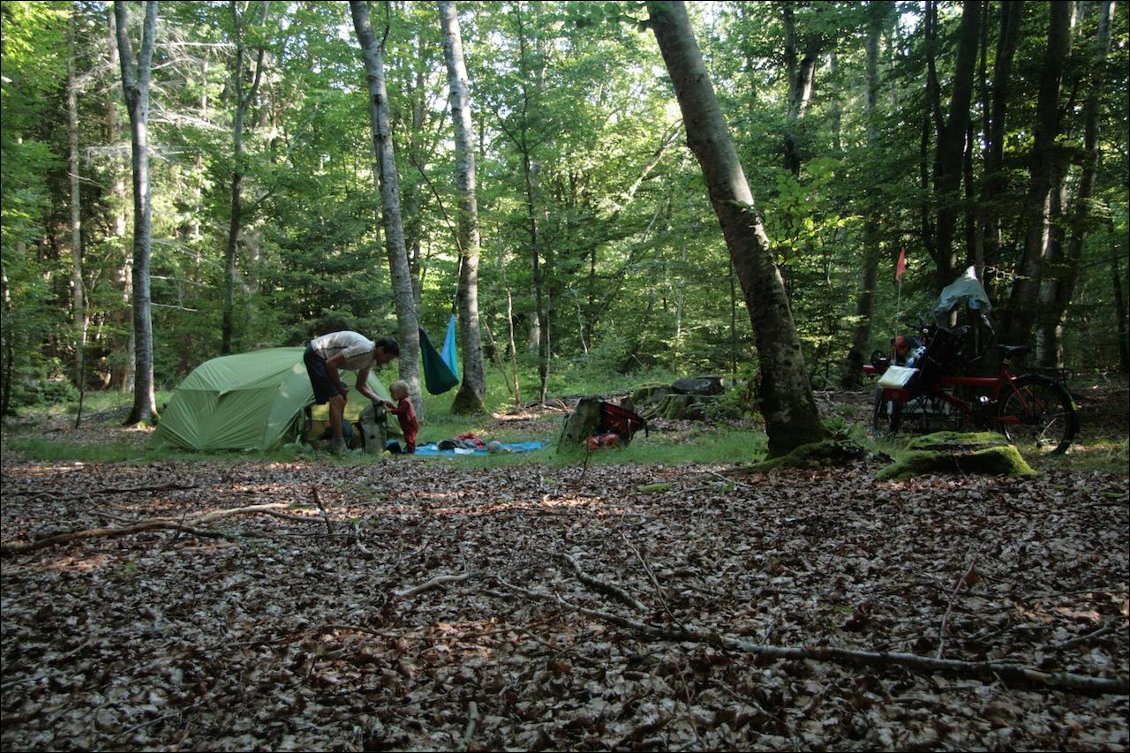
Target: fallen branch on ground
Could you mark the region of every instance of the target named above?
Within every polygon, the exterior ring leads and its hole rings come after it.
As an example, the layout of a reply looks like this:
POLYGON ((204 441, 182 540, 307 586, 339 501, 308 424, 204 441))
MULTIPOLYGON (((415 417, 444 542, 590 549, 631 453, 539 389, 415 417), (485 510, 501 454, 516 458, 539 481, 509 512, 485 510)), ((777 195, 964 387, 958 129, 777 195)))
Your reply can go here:
POLYGON ((759 644, 691 626, 669 629, 601 611, 578 606, 555 594, 537 592, 509 583, 497 576, 492 576, 493 580, 505 589, 539 600, 549 602, 581 614, 640 632, 663 640, 701 642, 737 651, 781 659, 827 661, 843 665, 896 666, 916 671, 946 673, 995 681, 1000 680, 1022 683, 1060 690, 1071 690, 1085 693, 1126 695, 1130 690, 1130 678, 1124 675, 1114 678, 1095 677, 1066 672, 1048 673, 1019 665, 992 661, 966 661, 934 658, 902 653, 860 651, 817 646, 785 647, 759 644))
POLYGON ((202 529, 197 526, 220 519, 238 515, 264 513, 273 510, 290 507, 290 503, 271 503, 267 504, 221 510, 177 518, 165 517, 152 519, 123 526, 86 529, 58 534, 31 541, 8 541, 0 543, 0 553, 23 553, 86 539, 101 537, 119 537, 141 532, 155 530, 174 530, 205 538, 233 538, 229 534, 202 529))
POLYGON ((568 555, 562 555, 563 560, 567 563, 582 582, 594 590, 614 598, 636 610, 642 612, 647 610, 646 606, 641 602, 616 585, 604 582, 584 572, 574 558, 568 555))
POLYGON ((434 577, 427 581, 419 585, 398 591, 394 591, 393 595, 397 597, 403 598, 411 596, 451 583, 460 582, 471 578, 483 576, 485 574, 476 570, 458 575, 443 575, 434 577))

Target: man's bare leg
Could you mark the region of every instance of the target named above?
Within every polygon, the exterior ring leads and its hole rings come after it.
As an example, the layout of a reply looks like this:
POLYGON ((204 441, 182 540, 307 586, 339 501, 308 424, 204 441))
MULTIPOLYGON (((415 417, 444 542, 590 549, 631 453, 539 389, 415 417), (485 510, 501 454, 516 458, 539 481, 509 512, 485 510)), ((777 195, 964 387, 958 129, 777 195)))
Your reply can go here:
POLYGON ((331 452, 337 452, 345 449, 345 445, 343 437, 343 418, 345 403, 345 399, 340 396, 336 396, 330 399, 328 405, 332 438, 331 439, 331 452))

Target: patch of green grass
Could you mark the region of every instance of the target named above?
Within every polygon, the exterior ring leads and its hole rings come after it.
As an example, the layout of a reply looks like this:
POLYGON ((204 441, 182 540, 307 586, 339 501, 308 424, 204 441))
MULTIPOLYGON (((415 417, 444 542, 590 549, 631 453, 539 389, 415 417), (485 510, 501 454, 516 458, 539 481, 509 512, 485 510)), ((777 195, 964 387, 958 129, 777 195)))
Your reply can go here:
POLYGON ((1066 454, 1058 455, 1045 454, 1027 458, 1033 465, 1042 470, 1051 470, 1061 468, 1082 471, 1125 472, 1130 463, 1130 441, 1126 438, 1117 439, 1107 438, 1099 438, 1082 441, 1077 437, 1070 446, 1066 454))
MULTIPOLYGON (((628 447, 600 449, 587 455, 590 464, 612 464, 629 463, 641 465, 718 464, 746 463, 764 458, 767 448, 767 438, 764 433, 744 426, 723 425, 719 426, 705 426, 697 431, 662 433, 653 431, 647 437, 639 433, 628 447)), ((565 464, 583 462, 587 454, 585 450, 559 454, 552 448, 558 463, 565 464)))
POLYGON ((14 452, 29 459, 46 462, 68 461, 83 462, 139 462, 164 458, 164 455, 128 442, 114 442, 93 444, 34 438, 13 438, 5 443, 5 452, 14 452))

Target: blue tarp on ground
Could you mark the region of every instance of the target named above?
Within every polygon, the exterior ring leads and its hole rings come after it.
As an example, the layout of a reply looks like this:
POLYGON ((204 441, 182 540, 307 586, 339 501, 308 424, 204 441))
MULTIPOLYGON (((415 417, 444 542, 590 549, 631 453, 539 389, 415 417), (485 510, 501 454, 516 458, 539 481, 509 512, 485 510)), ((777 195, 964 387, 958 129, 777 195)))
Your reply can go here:
MULTIPOLYGON (((434 442, 417 446, 416 455, 448 456, 465 455, 486 455, 490 454, 487 448, 465 448, 459 447, 443 450, 439 449, 438 444, 434 442)), ((529 441, 531 442, 503 443, 502 447, 505 452, 514 453, 519 453, 533 451, 545 447, 547 443, 539 441, 529 441)))

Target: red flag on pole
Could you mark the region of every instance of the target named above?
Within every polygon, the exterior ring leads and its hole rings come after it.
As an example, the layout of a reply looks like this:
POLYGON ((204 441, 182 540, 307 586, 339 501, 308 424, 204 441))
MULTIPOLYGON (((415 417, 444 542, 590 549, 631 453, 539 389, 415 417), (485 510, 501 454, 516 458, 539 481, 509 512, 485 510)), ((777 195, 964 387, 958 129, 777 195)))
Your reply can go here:
POLYGON ((900 251, 900 253, 896 264, 895 277, 896 281, 901 285, 901 279, 905 271, 906 265, 906 252, 904 246, 900 251))

